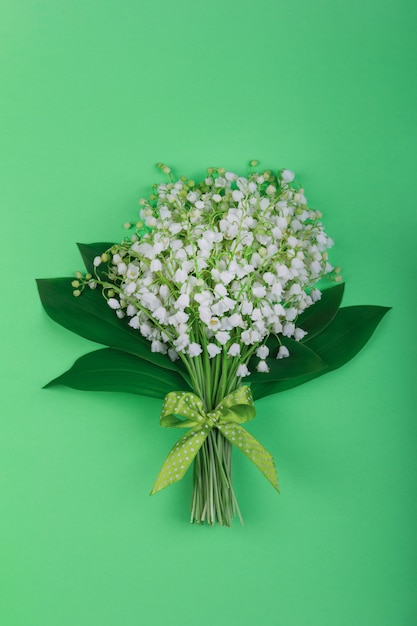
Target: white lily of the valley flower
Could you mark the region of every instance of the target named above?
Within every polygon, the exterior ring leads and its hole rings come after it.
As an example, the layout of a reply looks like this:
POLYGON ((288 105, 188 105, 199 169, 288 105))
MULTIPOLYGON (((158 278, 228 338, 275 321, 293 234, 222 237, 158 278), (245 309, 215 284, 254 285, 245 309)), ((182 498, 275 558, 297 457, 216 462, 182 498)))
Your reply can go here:
POLYGON ((139 268, 135 265, 131 263, 128 266, 126 274, 127 278, 131 280, 135 280, 138 277, 139 273, 139 268))
POLYGON ((249 370, 245 364, 241 364, 237 369, 237 371, 236 373, 238 377, 245 377, 250 375, 250 371, 249 370))
POLYGON ((238 327, 242 328, 246 328, 247 323, 243 320, 242 315, 238 313, 233 313, 230 317, 230 323, 232 328, 238 328, 238 327))
POLYGON ((155 352, 165 354, 167 353, 167 346, 163 343, 161 341, 155 340, 151 342, 151 351, 155 353, 155 352))
POLYGON ((228 285, 235 277, 235 273, 233 273, 228 271, 224 271, 220 273, 220 278, 222 282, 224 285, 228 285))
POLYGON ((287 183, 289 183, 293 181, 295 177, 295 173, 288 169, 284 169, 282 170, 281 171, 281 178, 282 182, 287 183))
POLYGON ((160 260, 158 259, 154 259, 151 261, 150 268, 152 272, 158 272, 162 270, 162 264, 160 260))
POLYGON ((256 354, 257 357, 263 360, 267 358, 269 354, 269 349, 266 345, 262 345, 264 346, 261 346, 257 349, 256 354))
POLYGON ((227 355, 234 357, 239 356, 241 352, 241 348, 240 344, 236 343, 234 343, 229 347, 227 355))
POLYGON ((136 291, 137 287, 136 283, 132 282, 131 283, 127 283, 124 289, 124 293, 129 296, 130 295, 131 295, 136 291))
POLYGON ((220 347, 213 343, 208 343, 207 346, 207 352, 209 356, 209 358, 213 358, 222 352, 222 350, 220 347))
POLYGON ((173 341, 174 346, 177 352, 183 352, 188 345, 190 344, 190 340, 189 335, 184 333, 184 334, 179 335, 179 337, 173 341))
POLYGON ((225 345, 230 339, 230 333, 227 331, 219 331, 215 333, 215 337, 218 342, 222 345, 225 345))
POLYGON ((174 306, 174 308, 178 310, 183 310, 189 306, 190 302, 190 296, 187 294, 183 294, 179 296, 179 298, 175 301, 174 306))
POLYGON ((276 359, 281 359, 289 357, 290 355, 289 351, 287 347, 283 345, 281 345, 278 351, 276 359))
POLYGON ((211 321, 214 317, 212 309, 209 306, 201 305, 198 308, 199 318, 200 316, 201 321, 205 323, 208 327, 210 327, 210 323, 211 321))
POLYGON ((266 288, 262 285, 258 283, 256 284, 255 282, 255 284, 252 288, 252 292, 255 297, 257 298, 261 298, 265 297, 266 293, 266 288))
POLYGON ((201 345, 195 342, 193 342, 189 344, 188 349, 188 353, 190 356, 191 357, 195 357, 201 354, 202 353, 202 349, 201 345))
POLYGON ((257 330, 253 329, 249 329, 244 331, 241 333, 241 338, 242 342, 246 345, 253 345, 259 342, 262 338, 261 333, 257 330))
POLYGON ((114 310, 120 309, 121 304, 120 303, 117 299, 113 298, 109 298, 107 301, 108 306, 114 310))
POLYGON ((168 355, 171 360, 173 362, 179 359, 179 355, 178 354, 174 349, 170 348, 168 350, 168 355))
POLYGON ((165 323, 167 319, 168 315, 166 308, 162 306, 159 306, 153 313, 153 317, 159 321, 161 323, 165 323))
POLYGON ((226 288, 223 284, 217 284, 214 289, 215 294, 220 297, 224 297, 227 296, 228 292, 226 288))
POLYGON ((287 337, 291 337, 294 333, 295 331, 295 327, 294 323, 290 322, 286 323, 283 326, 282 334, 287 337))
POLYGON ((232 193, 233 200, 236 202, 237 202, 241 201, 244 197, 244 194, 239 190, 234 190, 232 193))
POLYGON ((303 337, 307 335, 307 332, 300 328, 296 328, 294 332, 294 338, 296 341, 300 341, 303 337))
POLYGON ((140 328, 140 322, 138 316, 134 316, 129 320, 128 325, 131 327, 136 330, 140 328))

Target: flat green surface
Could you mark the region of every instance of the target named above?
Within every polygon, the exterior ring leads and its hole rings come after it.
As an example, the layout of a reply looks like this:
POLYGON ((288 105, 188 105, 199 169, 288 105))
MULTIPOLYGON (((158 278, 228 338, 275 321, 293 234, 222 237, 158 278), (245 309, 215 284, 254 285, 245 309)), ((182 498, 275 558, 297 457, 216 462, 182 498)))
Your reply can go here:
POLYGON ((416 4, 410 0, 282 0, 193 2, 90 0, 3 0, 0 7, 1 111, 0 195, 2 227, 2 414, 0 420, 0 626, 253 626, 412 626, 417 623, 415 592, 416 532, 415 317, 416 155, 416 4), (244 171, 249 158, 261 159, 264 166, 294 168, 313 207, 320 209, 335 245, 331 260, 342 267, 347 286, 344 303, 393 306, 364 351, 342 369, 286 393, 261 400, 251 430, 275 455, 282 488, 281 497, 243 456, 235 455, 235 483, 246 525, 211 529, 188 525, 191 477, 151 498, 148 494, 161 464, 178 433, 158 426, 160 402, 122 394, 40 388, 68 368, 76 358, 97 346, 55 325, 41 310, 34 279, 70 274, 81 266, 75 242, 120 239, 124 221, 137 218, 138 200, 161 175, 152 166, 162 159, 178 172, 199 177, 209 165, 244 171))

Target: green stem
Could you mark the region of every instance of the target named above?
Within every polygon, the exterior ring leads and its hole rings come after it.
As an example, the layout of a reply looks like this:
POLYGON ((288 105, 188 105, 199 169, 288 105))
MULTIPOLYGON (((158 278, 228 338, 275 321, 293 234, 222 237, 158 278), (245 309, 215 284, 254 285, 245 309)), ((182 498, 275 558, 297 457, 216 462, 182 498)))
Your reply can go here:
MULTIPOLYGON (((212 526, 216 524, 230 526, 236 513, 243 525, 242 518, 232 484, 232 445, 217 428, 213 428, 209 433, 194 461, 194 488, 191 506, 191 522, 199 524, 207 523, 212 526)), ((206 412, 214 409, 223 398, 226 391, 230 392, 239 385, 239 380, 234 376, 233 381, 227 369, 227 357, 225 352, 211 360, 198 357, 194 358, 193 369, 195 388, 197 394, 200 389, 203 393, 202 398, 206 412)))

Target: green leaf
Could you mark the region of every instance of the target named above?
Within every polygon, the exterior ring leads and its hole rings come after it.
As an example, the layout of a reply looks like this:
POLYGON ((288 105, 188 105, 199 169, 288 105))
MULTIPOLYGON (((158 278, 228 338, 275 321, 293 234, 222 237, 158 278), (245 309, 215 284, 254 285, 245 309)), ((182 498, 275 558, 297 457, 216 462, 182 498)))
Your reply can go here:
POLYGON ((99 289, 92 290, 87 287, 80 297, 74 297, 71 284, 72 278, 56 278, 54 279, 38 279, 37 284, 41 300, 47 314, 56 322, 69 330, 90 340, 134 355, 165 369, 177 371, 188 381, 188 375, 181 361, 172 362, 168 356, 158 353, 153 353, 150 348, 150 342, 141 336, 139 331, 131 328, 125 319, 119 319, 108 306, 99 289))
POLYGON ((95 257, 99 256, 114 245, 114 243, 108 242, 96 242, 89 244, 84 244, 78 243, 77 245, 81 254, 83 261, 88 272, 94 274, 95 269, 93 262, 95 257))
POLYGON ((355 356, 364 346, 368 342, 381 320, 390 309, 389 307, 366 305, 358 305, 339 309, 332 323, 321 333, 309 342, 309 347, 317 353, 328 365, 330 371, 339 368, 355 356))
MULTIPOLYGON (((315 378, 342 366, 354 357, 364 346, 369 340, 381 320, 390 309, 389 307, 371 306, 364 305, 340 308, 333 320, 322 332, 309 342, 308 347, 312 350, 327 364, 327 368, 320 371, 282 381, 251 385, 252 394, 255 400, 272 394, 281 392, 305 383, 315 378)), ((290 361, 291 356, 283 361, 290 361)))
POLYGON ((308 333, 302 341, 304 343, 309 342, 315 336, 324 330, 324 329, 332 320, 335 316, 340 306, 344 291, 344 284, 341 283, 322 291, 321 299, 304 311, 298 318, 297 325, 308 333))
POLYGON ((156 398, 164 398, 166 394, 172 391, 193 391, 178 373, 161 368, 138 357, 110 348, 106 348, 89 353, 78 359, 70 369, 60 376, 48 383, 45 387, 60 385, 82 390, 93 391, 109 391, 124 392, 156 398))
POLYGON ((249 368, 253 373, 244 381, 250 383, 266 383, 290 379, 318 372, 327 369, 327 365, 313 350, 297 341, 285 337, 281 337, 279 342, 275 336, 272 336, 268 339, 267 344, 270 350, 270 355, 266 360, 269 369, 268 373, 255 372, 259 358, 254 356, 249 363, 249 368), (280 345, 280 342, 287 347, 290 353, 290 357, 282 359, 275 359, 280 345))
POLYGON ((282 392, 301 385, 330 371, 327 367, 324 370, 304 376, 295 377, 287 380, 275 381, 268 383, 261 383, 251 384, 251 388, 253 399, 257 400, 264 397, 282 392))

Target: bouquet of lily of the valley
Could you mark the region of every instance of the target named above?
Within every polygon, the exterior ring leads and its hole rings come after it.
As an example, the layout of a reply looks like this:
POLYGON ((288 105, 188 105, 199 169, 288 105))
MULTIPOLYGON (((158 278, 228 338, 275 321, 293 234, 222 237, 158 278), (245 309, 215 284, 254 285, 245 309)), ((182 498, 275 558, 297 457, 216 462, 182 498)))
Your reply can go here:
POLYGON ((77 389, 127 392, 164 399, 160 420, 162 426, 184 429, 157 474, 152 494, 181 479, 193 463, 194 486, 191 504, 191 522, 230 525, 235 514, 241 516, 232 484, 232 448, 237 448, 255 464, 277 491, 280 487, 272 455, 246 430, 246 423, 255 416, 254 401, 301 384, 343 365, 363 347, 388 309, 380 306, 355 306, 340 308, 344 286, 338 269, 328 263, 328 249, 334 244, 323 228, 320 211, 308 208, 306 197, 289 170, 258 172, 254 160, 246 177, 220 168, 210 168, 205 179, 197 183, 184 177, 175 180, 169 167, 158 164, 170 182, 155 185, 151 197, 141 200, 140 221, 124 226, 134 231, 120 243, 78 244, 87 270, 71 278, 45 279, 37 281, 42 303, 51 318, 72 331, 108 347, 90 353, 77 360, 72 368, 46 385, 66 385, 77 389), (324 278, 334 284, 323 285, 324 278))

